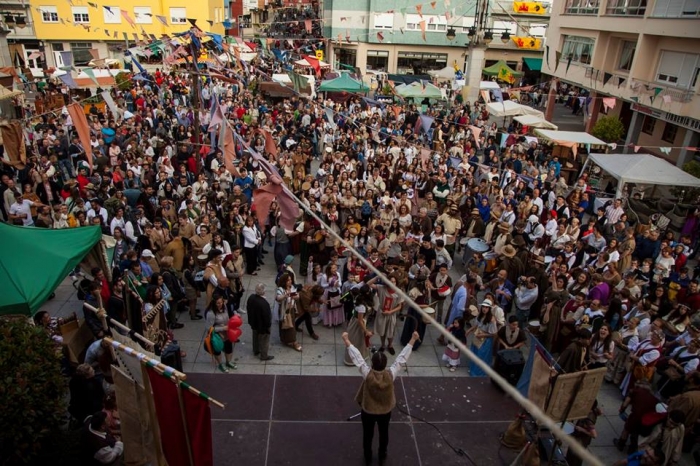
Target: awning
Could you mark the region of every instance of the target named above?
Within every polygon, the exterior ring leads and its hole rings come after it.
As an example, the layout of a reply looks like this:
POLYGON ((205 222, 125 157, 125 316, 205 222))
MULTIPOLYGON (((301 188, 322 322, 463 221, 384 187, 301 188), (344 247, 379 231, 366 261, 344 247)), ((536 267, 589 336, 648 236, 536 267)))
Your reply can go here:
POLYGON ((524 64, 531 70, 529 71, 541 71, 543 60, 542 58, 534 58, 524 57, 523 60, 524 64))

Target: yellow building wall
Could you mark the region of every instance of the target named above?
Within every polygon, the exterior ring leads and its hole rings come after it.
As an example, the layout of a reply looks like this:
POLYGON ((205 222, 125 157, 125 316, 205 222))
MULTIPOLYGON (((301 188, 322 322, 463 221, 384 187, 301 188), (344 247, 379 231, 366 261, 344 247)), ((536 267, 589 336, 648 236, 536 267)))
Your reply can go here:
POLYGON ((123 33, 127 34, 130 41, 134 40, 133 33, 138 34, 139 40, 143 40, 142 33, 152 34, 159 38, 164 34, 172 35, 186 30, 191 27, 189 22, 173 24, 170 18, 170 8, 185 8, 185 17, 197 19, 196 25, 203 31, 224 35, 224 29, 221 23, 225 15, 223 0, 163 0, 159 1, 147 0, 120 0, 96 1, 91 3, 98 5, 98 9, 91 6, 85 0, 73 0, 73 6, 86 7, 89 15, 89 23, 77 24, 73 22, 73 11, 71 5, 65 0, 30 0, 31 12, 37 39, 49 41, 124 41, 123 33), (134 12, 134 7, 151 7, 150 25, 137 23, 132 27, 121 13, 113 17, 119 19, 119 23, 106 23, 104 6, 115 7, 125 10, 135 22, 137 16, 134 12), (59 18, 59 22, 44 22, 40 7, 55 7, 59 18), (160 15, 166 18, 168 26, 164 26, 155 16, 160 15), (214 21, 213 27, 206 20, 214 21), (116 30, 117 38, 113 37, 116 30), (109 36, 104 32, 109 30, 109 36))

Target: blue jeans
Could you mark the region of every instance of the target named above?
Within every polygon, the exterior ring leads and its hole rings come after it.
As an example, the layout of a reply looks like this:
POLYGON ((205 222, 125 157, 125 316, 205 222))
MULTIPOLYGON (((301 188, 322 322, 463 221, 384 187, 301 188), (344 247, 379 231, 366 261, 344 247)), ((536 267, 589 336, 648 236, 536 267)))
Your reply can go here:
POLYGON ((71 178, 75 177, 75 173, 73 165, 71 159, 62 159, 58 161, 58 166, 62 173, 64 177, 64 182, 71 178))

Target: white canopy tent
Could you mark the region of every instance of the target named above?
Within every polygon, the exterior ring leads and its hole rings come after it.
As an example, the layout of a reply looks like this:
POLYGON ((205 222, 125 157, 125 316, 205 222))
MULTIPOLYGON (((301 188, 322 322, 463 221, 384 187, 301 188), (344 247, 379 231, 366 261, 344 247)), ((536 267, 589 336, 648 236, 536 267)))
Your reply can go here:
POLYGON ((651 154, 590 154, 583 168, 582 173, 586 171, 592 162, 613 177, 618 180, 616 197, 621 198, 626 183, 631 183, 651 185, 700 187, 700 180, 668 162, 651 154))
POLYGON ((514 120, 517 121, 523 125, 535 128, 542 128, 556 130, 559 128, 557 126, 544 119, 534 115, 522 115, 514 117, 514 120))
POLYGON ((500 89, 500 87, 497 82, 491 81, 481 81, 480 84, 480 90, 500 89))
POLYGON ((494 117, 501 117, 525 115, 532 115, 537 116, 544 120, 544 113, 528 106, 517 103, 513 101, 508 100, 501 102, 491 102, 486 105, 489 114, 494 117))
MULTIPOLYGON (((303 58, 294 62, 296 66, 305 67, 309 67, 313 66, 305 59, 303 58)), ((323 68, 328 67, 329 69, 330 65, 329 64, 320 60, 318 60, 319 67, 323 68)))
POLYGON ((538 129, 534 131, 542 138, 555 142, 568 142, 578 144, 601 146, 606 146, 607 143, 585 132, 565 131, 558 131, 546 129, 538 129))
POLYGON ((453 80, 455 79, 455 72, 454 67, 447 66, 439 70, 431 70, 427 73, 432 77, 440 79, 444 79, 453 80))

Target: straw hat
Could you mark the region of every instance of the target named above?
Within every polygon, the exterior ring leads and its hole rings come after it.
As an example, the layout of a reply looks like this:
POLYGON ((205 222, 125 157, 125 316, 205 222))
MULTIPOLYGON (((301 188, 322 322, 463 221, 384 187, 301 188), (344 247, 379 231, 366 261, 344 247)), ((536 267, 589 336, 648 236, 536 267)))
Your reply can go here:
POLYGON ((472 305, 469 305, 469 313, 474 317, 476 317, 479 313, 479 312, 476 306, 472 305))
POLYGON ((480 215, 480 213, 479 209, 475 208, 473 210, 472 208, 471 215, 480 215))
POLYGON ((507 222, 500 222, 498 226, 499 229, 504 231, 509 232, 511 228, 511 225, 507 222))
POLYGON ((510 245, 506 245, 503 249, 503 255, 510 258, 514 257, 516 255, 516 251, 514 247, 510 245))
POLYGON ((545 260, 544 256, 539 256, 539 255, 537 256, 533 256, 532 259, 533 262, 544 265, 545 264, 545 260))

